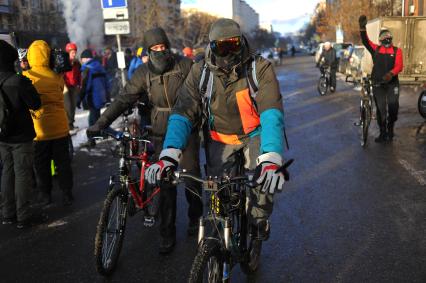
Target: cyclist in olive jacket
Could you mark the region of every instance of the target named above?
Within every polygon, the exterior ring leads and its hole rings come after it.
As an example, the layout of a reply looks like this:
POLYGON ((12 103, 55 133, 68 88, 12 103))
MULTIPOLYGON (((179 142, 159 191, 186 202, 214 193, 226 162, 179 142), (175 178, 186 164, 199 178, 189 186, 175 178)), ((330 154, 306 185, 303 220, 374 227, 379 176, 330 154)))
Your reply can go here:
POLYGON ((271 63, 259 56, 255 56, 251 50, 237 23, 229 19, 220 19, 212 25, 209 35, 210 43, 206 51, 205 58, 193 66, 181 90, 169 121, 166 137, 159 161, 148 168, 146 175, 149 182, 154 183, 158 182, 166 172, 176 169, 180 162, 182 150, 187 146, 191 131, 206 114, 208 133, 204 138, 206 142, 207 172, 209 176, 222 176, 223 166, 231 154, 237 150, 244 148, 247 169, 252 170, 257 169, 254 177, 256 182, 261 186, 261 190, 252 190, 249 212, 252 235, 260 242, 268 238, 270 229, 268 219, 272 212, 274 191, 282 190, 284 182, 283 174, 275 171, 283 164, 283 108, 279 85, 271 63), (255 71, 251 79, 257 81, 258 88, 256 96, 247 73, 255 71), (210 72, 205 95, 200 87, 206 79, 205 67, 210 72), (251 68, 253 60, 255 69, 251 68))
MULTIPOLYGON (((139 99, 150 102, 153 106, 151 116, 153 139, 156 154, 160 153, 163 143, 169 117, 172 109, 178 98, 177 90, 181 87, 192 65, 192 60, 171 53, 169 40, 162 28, 155 28, 146 32, 144 36, 144 46, 148 49, 149 61, 137 69, 130 80, 126 85, 123 94, 117 96, 115 100, 102 115, 94 126, 87 128, 88 137, 99 135, 100 130, 105 129, 122 113, 133 106, 139 99)), ((176 213, 176 187, 166 184, 161 186, 160 197, 160 216, 161 220, 160 229, 160 253, 165 254, 173 250, 176 239, 176 229, 175 225, 176 213)), ((183 155, 182 166, 192 174, 200 175, 199 160, 199 140, 198 133, 195 128, 189 138, 188 146, 183 155)), ((202 213, 202 201, 187 190, 186 197, 189 204, 188 212, 189 220, 188 234, 195 234, 198 228, 198 220, 202 213)), ((201 188, 197 183, 187 182, 186 186, 201 194, 201 188)))

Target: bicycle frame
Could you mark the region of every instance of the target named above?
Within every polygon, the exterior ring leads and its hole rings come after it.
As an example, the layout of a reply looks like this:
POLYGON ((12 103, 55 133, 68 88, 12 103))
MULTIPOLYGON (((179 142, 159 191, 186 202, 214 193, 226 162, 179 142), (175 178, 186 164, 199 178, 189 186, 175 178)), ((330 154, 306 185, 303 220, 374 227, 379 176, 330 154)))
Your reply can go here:
MULTIPOLYGON (((155 188, 152 193, 144 198, 145 188, 145 171, 151 164, 149 161, 150 155, 148 149, 148 145, 151 141, 130 137, 129 129, 127 125, 128 121, 127 116, 124 117, 124 131, 122 137, 118 139, 119 143, 119 150, 118 152, 120 157, 119 162, 119 171, 118 175, 120 180, 118 183, 125 184, 129 194, 129 197, 132 197, 137 208, 141 209, 145 208, 160 191, 159 187, 155 188), (140 167, 138 187, 135 186, 135 183, 130 176, 131 168, 131 161, 136 162, 140 162, 141 166, 140 167), (131 147, 136 143, 140 142, 144 143, 143 150, 139 155, 128 155, 130 146, 131 147)), ((110 189, 116 184, 113 176, 110 176, 110 189)), ((112 136, 117 139, 114 134, 106 133, 110 136, 112 136)))

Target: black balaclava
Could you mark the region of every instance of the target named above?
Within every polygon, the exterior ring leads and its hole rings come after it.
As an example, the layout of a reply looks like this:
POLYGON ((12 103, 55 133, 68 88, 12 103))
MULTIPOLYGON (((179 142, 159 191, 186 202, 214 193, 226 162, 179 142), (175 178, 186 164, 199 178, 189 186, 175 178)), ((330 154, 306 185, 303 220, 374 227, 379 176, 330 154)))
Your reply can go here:
POLYGON ((389 48, 392 44, 392 36, 391 32, 387 29, 382 29, 380 32, 379 36, 379 40, 382 46, 389 48))
POLYGON ((172 68, 174 63, 173 56, 170 50, 170 43, 167 36, 165 32, 162 28, 155 28, 147 31, 144 35, 144 45, 148 50, 149 61, 148 62, 148 68, 156 74, 162 74, 166 72, 172 68), (156 51, 150 50, 152 46, 158 45, 159 44, 165 44, 167 49, 163 51, 156 51))
POLYGON ((15 63, 18 59, 18 53, 16 49, 4 40, 0 40, 0 69, 1 71, 10 72, 15 72, 15 63))
POLYGON ((236 21, 229 19, 222 18, 213 23, 210 30, 209 35, 209 40, 212 41, 217 40, 221 40, 234 37, 241 37, 242 47, 241 52, 237 54, 231 53, 225 56, 219 56, 213 53, 211 54, 213 55, 212 62, 218 67, 227 72, 229 72, 236 66, 241 63, 242 57, 242 51, 244 47, 244 42, 240 27, 236 21))

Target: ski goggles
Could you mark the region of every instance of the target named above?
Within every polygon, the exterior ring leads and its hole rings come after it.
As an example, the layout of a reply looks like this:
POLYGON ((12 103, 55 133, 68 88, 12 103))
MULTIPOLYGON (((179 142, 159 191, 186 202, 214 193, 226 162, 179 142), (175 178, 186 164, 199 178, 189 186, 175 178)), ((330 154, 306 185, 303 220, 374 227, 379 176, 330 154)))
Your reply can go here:
POLYGON ((210 42, 210 47, 213 53, 221 57, 228 55, 230 53, 239 53, 241 50, 242 46, 241 37, 237 36, 239 37, 234 37, 222 40, 214 40, 210 42))

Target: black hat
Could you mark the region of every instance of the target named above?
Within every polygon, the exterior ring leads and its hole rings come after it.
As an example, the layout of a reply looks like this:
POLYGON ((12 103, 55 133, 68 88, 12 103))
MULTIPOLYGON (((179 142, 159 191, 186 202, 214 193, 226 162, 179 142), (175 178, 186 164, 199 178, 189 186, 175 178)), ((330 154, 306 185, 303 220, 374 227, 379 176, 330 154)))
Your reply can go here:
POLYGON ((162 28, 158 27, 159 28, 154 28, 147 31, 144 35, 143 42, 143 46, 147 48, 149 50, 153 46, 160 44, 165 44, 169 49, 170 47, 170 43, 168 38, 165 32, 162 28))
POLYGON ((233 37, 242 36, 242 33, 240 27, 238 23, 231 19, 221 18, 212 24, 209 34, 209 40, 211 41, 216 40, 220 40, 233 37))
POLYGON ((3 40, 0 40, 0 69, 6 71, 14 71, 14 64, 15 62, 18 58, 18 53, 16 49, 11 45, 7 42, 3 40))
POLYGON ((90 49, 86 49, 81 53, 80 57, 81 59, 86 58, 93 58, 93 54, 91 50, 90 49))

